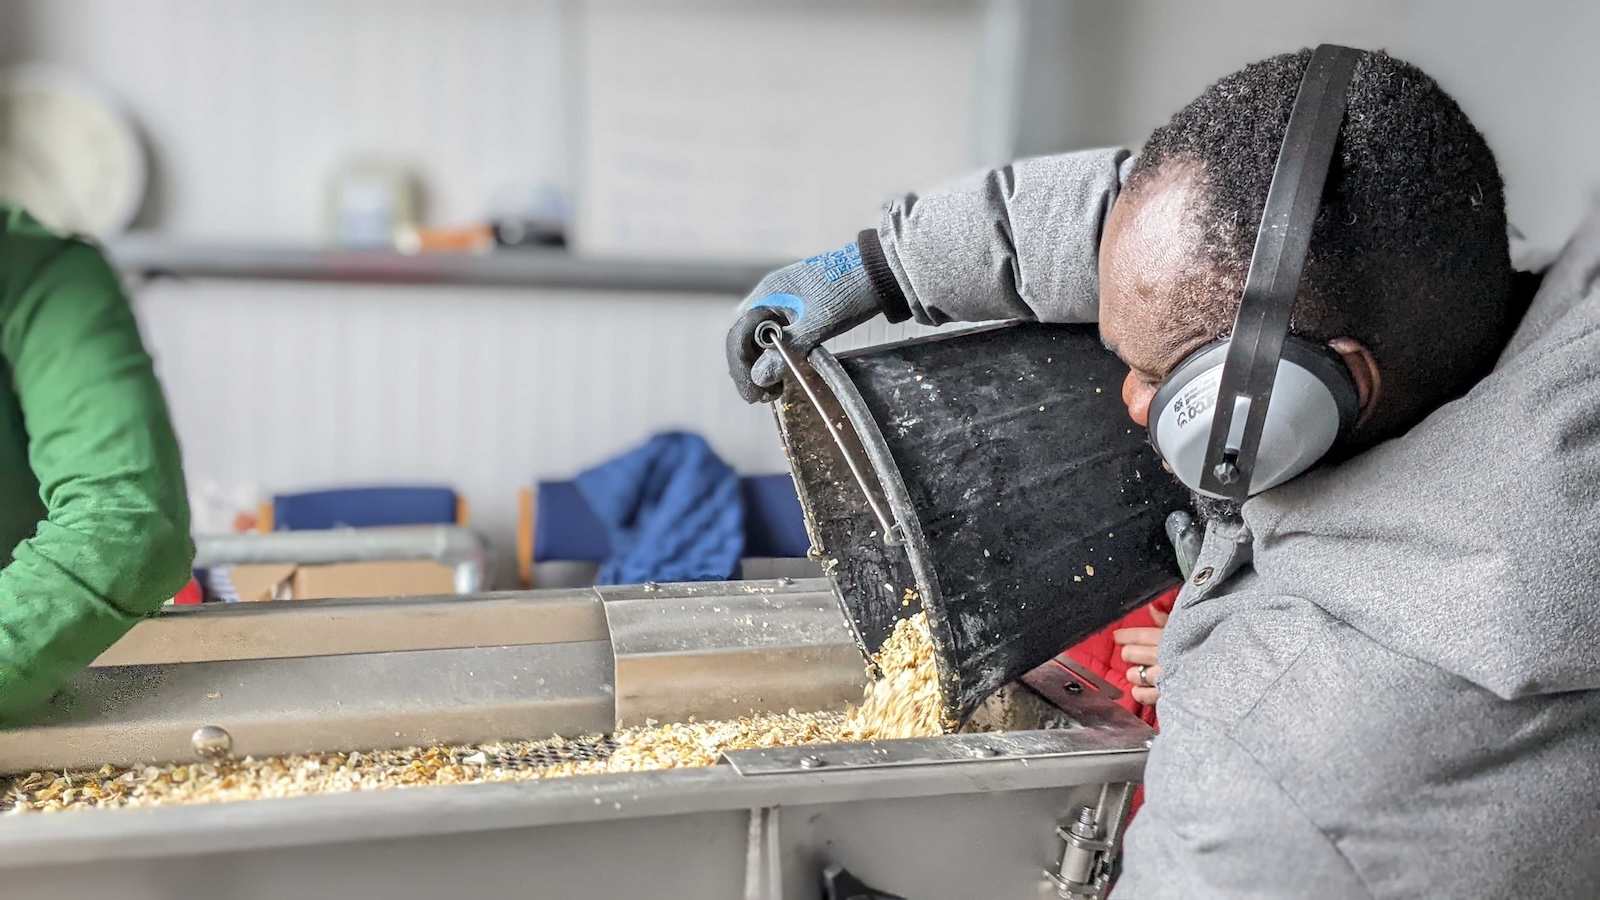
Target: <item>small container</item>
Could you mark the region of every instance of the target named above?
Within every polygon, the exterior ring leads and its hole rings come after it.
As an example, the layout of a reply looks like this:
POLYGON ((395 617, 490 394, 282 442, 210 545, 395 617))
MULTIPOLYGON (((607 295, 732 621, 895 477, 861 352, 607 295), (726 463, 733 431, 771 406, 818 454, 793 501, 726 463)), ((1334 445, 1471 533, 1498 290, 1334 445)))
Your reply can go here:
POLYGON ((336 171, 330 186, 330 228, 335 245, 353 249, 387 249, 395 247, 400 234, 415 233, 419 219, 420 191, 416 177, 410 170, 397 164, 380 160, 358 159, 346 164, 336 171))

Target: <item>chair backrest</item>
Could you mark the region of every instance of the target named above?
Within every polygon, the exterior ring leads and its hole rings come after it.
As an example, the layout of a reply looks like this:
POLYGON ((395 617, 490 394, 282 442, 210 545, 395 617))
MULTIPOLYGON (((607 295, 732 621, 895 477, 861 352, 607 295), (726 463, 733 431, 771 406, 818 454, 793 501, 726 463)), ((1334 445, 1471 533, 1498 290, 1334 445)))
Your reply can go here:
POLYGON ((607 531, 573 481, 541 481, 538 485, 534 513, 533 562, 557 561, 602 562, 612 553, 607 531))
POLYGON ((808 554, 811 543, 805 528, 803 513, 792 478, 787 474, 741 477, 741 492, 745 506, 745 557, 788 558, 805 558, 808 554))
MULTIPOLYGON (((533 510, 532 562, 558 561, 603 562, 612 551, 605 529, 572 481, 540 481, 533 510)), ((745 506, 745 557, 804 558, 811 543, 805 531, 802 510, 790 475, 781 474, 740 478, 740 487, 745 506)))
POLYGON ((374 487, 339 489, 276 495, 272 505, 272 529, 283 531, 418 525, 465 524, 465 508, 454 490, 444 487, 413 486, 409 487, 374 487))

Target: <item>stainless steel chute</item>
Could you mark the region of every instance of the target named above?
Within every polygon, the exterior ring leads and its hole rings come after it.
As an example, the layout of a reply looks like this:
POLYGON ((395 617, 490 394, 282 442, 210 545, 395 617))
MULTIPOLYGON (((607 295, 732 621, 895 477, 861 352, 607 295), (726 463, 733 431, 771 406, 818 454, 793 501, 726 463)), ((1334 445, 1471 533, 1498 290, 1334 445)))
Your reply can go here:
MULTIPOLYGON (((1053 663, 1026 677, 1028 695, 1044 713, 1009 733, 733 752, 707 767, 504 783, 466 784, 184 806, 0 816, 0 880, 7 898, 80 896, 277 898, 287 895, 429 898, 470 890, 511 896, 820 898, 822 869, 840 865, 872 885, 906 897, 1036 896, 1066 891, 1045 874, 1062 869, 1064 849, 1056 829, 1091 813, 1102 840, 1115 844, 1126 814, 1127 784, 1138 779, 1151 729, 1053 663)), ((72 698, 34 726, 0 732, 0 771, 198 759, 203 752, 246 756, 610 732, 619 723, 841 707, 860 697, 866 674, 854 640, 827 581, 648 586, 431 598, 305 601, 175 611, 141 625, 76 683, 72 698)), ((601 736, 572 752, 609 753, 601 736)))

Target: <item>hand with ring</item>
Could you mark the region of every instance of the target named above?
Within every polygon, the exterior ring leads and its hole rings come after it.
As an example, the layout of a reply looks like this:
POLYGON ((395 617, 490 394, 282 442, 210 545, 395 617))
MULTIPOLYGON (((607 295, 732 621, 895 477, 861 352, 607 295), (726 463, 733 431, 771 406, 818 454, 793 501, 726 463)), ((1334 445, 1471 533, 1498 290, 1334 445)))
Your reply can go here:
POLYGON ((1119 629, 1113 632, 1113 641, 1121 647, 1122 659, 1131 666, 1127 671, 1127 680, 1132 687, 1131 694, 1136 701, 1148 705, 1154 705, 1160 697, 1159 684, 1161 669, 1157 659, 1157 647, 1169 614, 1153 608, 1151 614, 1156 623, 1156 627, 1138 627, 1119 629))

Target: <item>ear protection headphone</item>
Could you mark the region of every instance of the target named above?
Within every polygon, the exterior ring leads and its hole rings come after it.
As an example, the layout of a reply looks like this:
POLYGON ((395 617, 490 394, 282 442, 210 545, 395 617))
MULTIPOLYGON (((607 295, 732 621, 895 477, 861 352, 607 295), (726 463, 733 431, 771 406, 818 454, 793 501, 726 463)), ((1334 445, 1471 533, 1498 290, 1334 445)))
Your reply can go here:
POLYGON ((1346 109, 1348 88, 1361 51, 1325 44, 1314 51, 1301 81, 1279 152, 1234 328, 1229 338, 1208 345, 1188 357, 1162 381, 1153 399, 1149 425, 1150 440, 1181 482, 1196 492, 1218 499, 1243 500, 1297 476, 1313 466, 1354 423, 1358 406, 1356 386, 1343 358, 1324 345, 1287 333, 1321 197, 1346 109))

